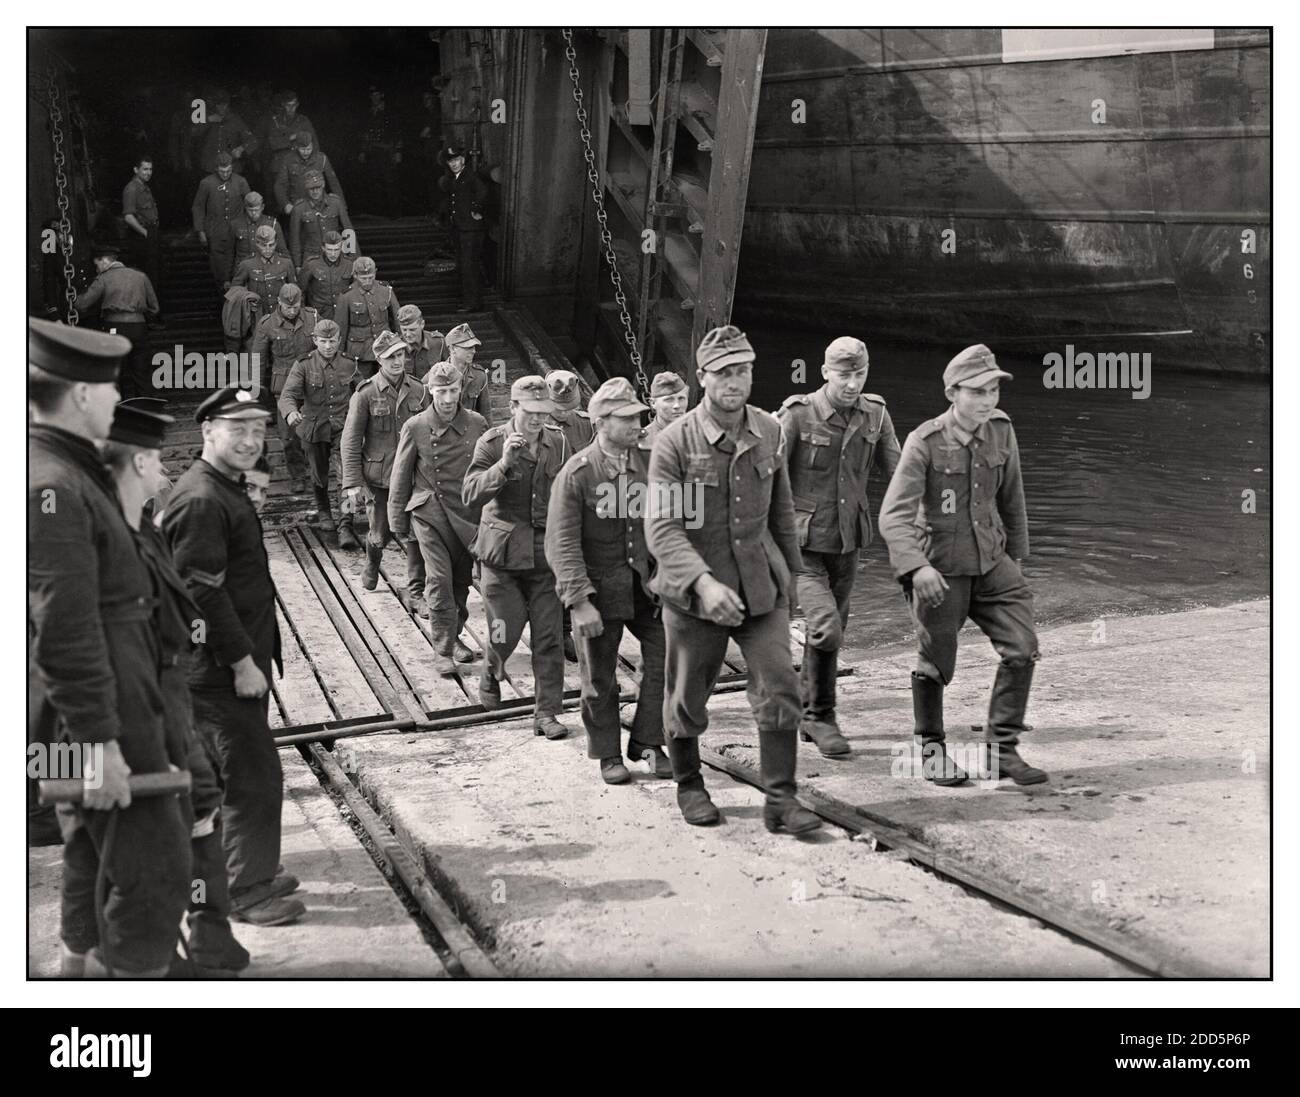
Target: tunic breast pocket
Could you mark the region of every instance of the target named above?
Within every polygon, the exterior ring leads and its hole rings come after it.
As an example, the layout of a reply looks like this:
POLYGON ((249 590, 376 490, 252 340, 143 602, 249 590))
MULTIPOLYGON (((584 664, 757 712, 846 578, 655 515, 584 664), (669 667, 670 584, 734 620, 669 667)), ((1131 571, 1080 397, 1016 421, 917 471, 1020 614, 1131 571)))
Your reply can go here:
POLYGON ((976 489, 979 495, 986 498, 996 494, 1002 483, 1007 457, 1007 453, 991 450, 980 455, 975 462, 973 481, 980 486, 976 489))
POLYGON ((709 487, 718 487, 720 480, 715 458, 709 454, 687 454, 687 461, 686 478, 688 482, 696 483, 709 487))
POLYGON ((803 466, 808 468, 823 469, 829 468, 831 464, 830 449, 832 441, 832 437, 829 432, 813 430, 800 432, 800 452, 803 466))
POLYGON ((349 308, 350 316, 350 323, 357 325, 368 325, 369 321, 369 317, 365 302, 350 302, 349 308))

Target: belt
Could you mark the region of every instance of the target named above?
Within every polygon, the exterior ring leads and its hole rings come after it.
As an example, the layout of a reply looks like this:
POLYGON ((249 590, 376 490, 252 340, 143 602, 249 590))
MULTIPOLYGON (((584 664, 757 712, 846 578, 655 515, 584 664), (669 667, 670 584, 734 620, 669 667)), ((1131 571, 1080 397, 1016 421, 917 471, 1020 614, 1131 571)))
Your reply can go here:
POLYGON ((146 322, 144 313, 140 312, 108 313, 106 312, 101 314, 101 318, 102 322, 113 323, 142 323, 146 322))

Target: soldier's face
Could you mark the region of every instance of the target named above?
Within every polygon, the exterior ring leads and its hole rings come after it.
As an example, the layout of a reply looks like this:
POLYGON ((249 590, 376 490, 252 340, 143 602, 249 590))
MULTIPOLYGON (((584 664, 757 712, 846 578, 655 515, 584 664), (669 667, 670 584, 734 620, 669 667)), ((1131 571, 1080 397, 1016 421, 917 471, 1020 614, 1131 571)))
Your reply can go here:
POLYGON ((324 256, 328 262, 333 263, 338 261, 342 252, 342 245, 341 244, 329 244, 323 245, 322 249, 324 256))
POLYGON ((141 181, 146 182, 150 180, 153 173, 153 167, 152 163, 148 161, 144 161, 135 168, 134 171, 141 181))
POLYGON ((132 463, 137 475, 141 478, 145 499, 155 497, 171 486, 166 474, 159 449, 148 449, 140 451, 133 456, 132 463))
POLYGON ((332 336, 313 336, 314 345, 321 356, 327 359, 332 359, 337 353, 339 346, 339 337, 336 335, 332 336))
POLYGON ((822 374, 827 383, 828 393, 831 402, 842 407, 853 404, 864 390, 869 367, 848 371, 836 369, 823 365, 822 374))
POLYGON ((246 204, 245 209, 247 218, 251 221, 255 222, 263 216, 264 203, 252 204, 246 204))
POLYGON ((254 469, 246 472, 245 477, 245 486, 246 492, 256 511, 260 514, 266 502, 270 481, 270 473, 254 469))
POLYGON ((683 389, 675 393, 651 398, 650 402, 658 421, 666 425, 681 417, 685 412, 689 394, 683 389))
POLYGON ((380 369, 386 379, 391 383, 395 383, 400 380, 405 371, 407 356, 404 346, 389 353, 380 363, 380 369))
POLYGON ((283 103, 283 108, 286 118, 293 118, 296 114, 299 104, 297 100, 290 100, 283 103))
POLYGON ((717 371, 698 370, 700 383, 709 399, 724 411, 733 412, 741 409, 746 403, 752 388, 752 362, 731 364, 717 371))
POLYGON ((415 348, 421 344, 424 327, 423 320, 421 319, 409 324, 400 326, 400 333, 402 338, 408 347, 415 348))
POLYGON ((449 170, 454 174, 458 174, 464 169, 465 163, 465 158, 461 156, 450 157, 447 163, 449 170))
POLYGON ((458 408, 462 386, 459 381, 451 385, 441 385, 430 388, 431 400, 436 413, 441 418, 445 420, 454 416, 458 408))
POLYGON ((375 273, 368 273, 364 274, 358 273, 354 273, 353 279, 362 289, 368 289, 373 286, 376 277, 375 273))
POLYGON ((297 318, 301 310, 301 302, 297 301, 290 303, 281 300, 279 306, 281 314, 288 320, 293 320, 297 318))
POLYGON ((217 418, 203 423, 203 435, 206 444, 210 445, 216 457, 226 465, 245 473, 254 466, 262 454, 266 438, 267 418, 247 419, 217 418))
POLYGON ((459 346, 451 348, 449 360, 459 367, 463 368, 473 363, 475 358, 476 346, 471 345, 469 346, 459 346))
POLYGON ((635 444, 641 430, 639 412, 626 415, 608 415, 601 419, 598 428, 601 436, 614 446, 627 448, 635 444))
POLYGON ((974 387, 962 385, 946 390, 958 417, 969 423, 979 425, 986 421, 997 407, 1000 395, 1000 381, 996 380, 979 387, 974 387))
POLYGON ((256 245, 258 252, 264 260, 270 260, 275 254, 276 245, 273 240, 268 242, 263 242, 259 241, 256 245))
POLYGON ((313 202, 317 202, 321 201, 324 195, 324 189, 323 185, 314 185, 307 188, 307 192, 309 197, 313 202))
POLYGON ((310 144, 297 146, 297 152, 304 161, 310 158, 312 154, 314 146, 310 144))
POLYGON ((515 401, 512 405, 512 415, 515 429, 529 437, 530 439, 539 434, 550 418, 549 412, 525 410, 515 401))
POLYGON ((233 173, 233 165, 218 165, 215 172, 222 181, 228 181, 231 177, 233 173))
POLYGON ((112 425, 116 404, 121 397, 116 382, 106 383, 79 383, 74 393, 76 401, 87 420, 87 426, 93 439, 100 440, 106 439, 112 425))

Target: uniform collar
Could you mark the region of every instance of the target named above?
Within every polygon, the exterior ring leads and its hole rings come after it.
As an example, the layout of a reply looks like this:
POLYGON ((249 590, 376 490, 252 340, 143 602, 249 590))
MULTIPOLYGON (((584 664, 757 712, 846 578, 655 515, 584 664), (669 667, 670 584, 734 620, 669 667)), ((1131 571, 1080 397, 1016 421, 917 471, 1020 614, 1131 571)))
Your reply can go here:
POLYGON ((212 464, 199 456, 195 463, 199 470, 210 479, 220 483, 228 489, 237 493, 242 497, 247 498, 244 473, 240 473, 239 477, 236 481, 223 474, 212 464))
POLYGON ((945 433, 950 437, 956 440, 963 446, 968 446, 973 439, 977 439, 982 442, 988 439, 988 420, 983 423, 973 432, 966 431, 957 421, 952 406, 941 417, 945 433))
POLYGON ((602 445, 598 435, 592 440, 591 446, 596 452, 604 465, 604 471, 626 472, 630 464, 630 450, 626 449, 617 454, 611 452, 602 445))
MULTIPOLYGON (((453 429, 459 434, 464 434, 466 420, 463 407, 459 405, 455 413, 444 429, 453 429)), ((427 414, 431 430, 438 430, 440 421, 432 404, 430 404, 427 414)))
POLYGON ((831 402, 825 384, 812 394, 811 402, 820 419, 824 421, 830 419, 837 413, 843 415, 846 422, 852 422, 854 414, 862 409, 857 401, 847 408, 838 408, 831 402))
MULTIPOLYGON (((726 430, 708 413, 706 403, 702 400, 695 410, 699 415, 701 425, 707 440, 711 445, 715 445, 722 438, 726 436, 726 430)), ((757 437, 760 432, 756 429, 754 421, 754 407, 745 404, 744 413, 741 422, 744 429, 757 437)))

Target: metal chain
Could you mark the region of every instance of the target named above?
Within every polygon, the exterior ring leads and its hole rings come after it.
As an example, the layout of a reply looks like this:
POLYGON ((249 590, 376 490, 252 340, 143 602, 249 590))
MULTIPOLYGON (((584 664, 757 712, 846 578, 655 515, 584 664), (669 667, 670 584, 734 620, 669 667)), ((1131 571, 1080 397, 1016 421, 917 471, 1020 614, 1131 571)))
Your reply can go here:
POLYGON ((603 188, 596 165, 588 114, 585 108, 571 29, 563 28, 561 32, 565 42, 565 56, 569 63, 569 73, 587 168, 587 174, 593 188, 592 193, 605 256, 614 290, 615 300, 619 307, 624 337, 634 369, 636 383, 642 397, 648 397, 650 387, 643 365, 626 297, 605 209, 603 188))
POLYGON ((52 135, 59 218, 59 242, 63 257, 64 293, 68 307, 68 322, 73 325, 79 324, 79 315, 75 305, 77 294, 75 284, 76 270, 72 258, 73 244, 69 205, 68 180, 65 170, 66 160, 64 150, 63 115, 59 102, 58 69, 51 63, 48 77, 49 93, 49 113, 52 135))

